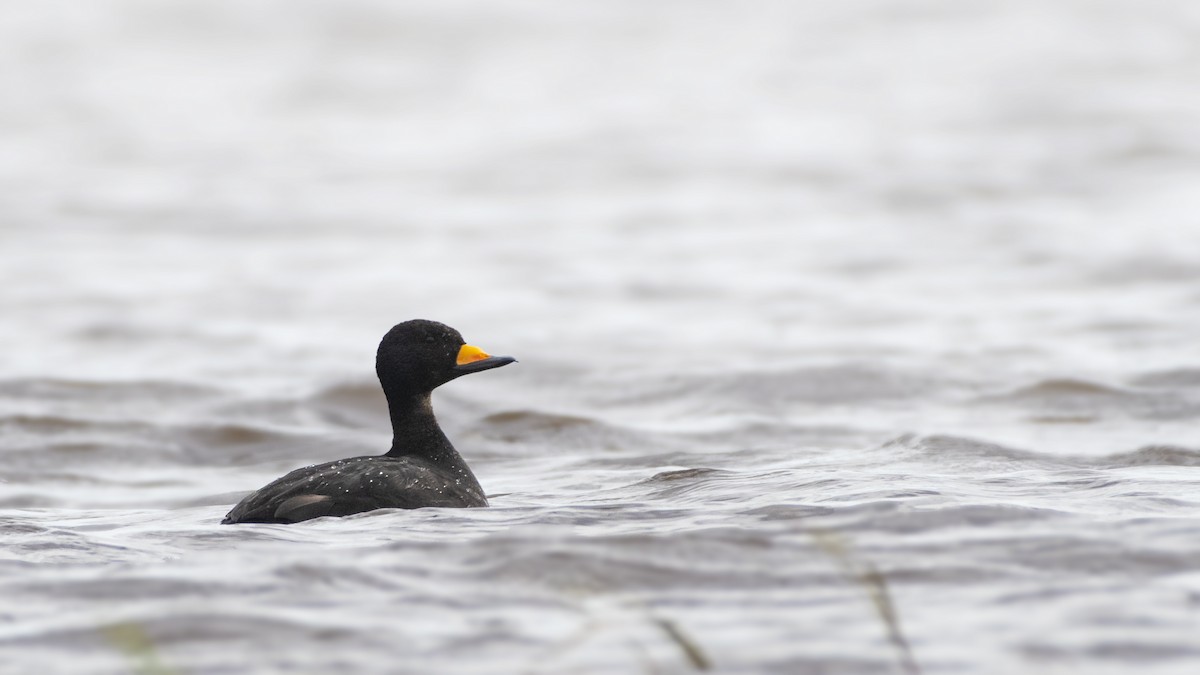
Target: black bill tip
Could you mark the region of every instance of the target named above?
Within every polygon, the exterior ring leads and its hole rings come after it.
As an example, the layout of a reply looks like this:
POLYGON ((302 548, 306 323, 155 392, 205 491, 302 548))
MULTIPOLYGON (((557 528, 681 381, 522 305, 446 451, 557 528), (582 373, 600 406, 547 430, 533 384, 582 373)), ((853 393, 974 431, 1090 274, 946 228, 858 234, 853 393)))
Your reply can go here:
POLYGON ((463 375, 501 367, 518 361, 510 356, 490 356, 486 358, 459 365, 454 366, 453 371, 458 375, 463 375))

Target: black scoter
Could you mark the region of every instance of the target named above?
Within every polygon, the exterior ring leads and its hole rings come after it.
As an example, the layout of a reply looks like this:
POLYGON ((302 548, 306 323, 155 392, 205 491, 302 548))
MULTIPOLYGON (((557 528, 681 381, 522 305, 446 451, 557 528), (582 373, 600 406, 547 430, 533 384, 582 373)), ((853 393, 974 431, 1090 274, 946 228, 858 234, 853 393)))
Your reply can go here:
POLYGON ((431 407, 431 390, 460 376, 506 365, 516 360, 508 356, 491 356, 477 347, 466 344, 458 331, 438 322, 413 319, 396 325, 384 336, 377 351, 376 370, 388 403, 394 438, 390 450, 382 456, 357 457, 296 469, 244 498, 225 517, 221 523, 292 523, 322 516, 342 516, 382 508, 457 507, 486 507, 489 503, 474 474, 441 430, 431 407))

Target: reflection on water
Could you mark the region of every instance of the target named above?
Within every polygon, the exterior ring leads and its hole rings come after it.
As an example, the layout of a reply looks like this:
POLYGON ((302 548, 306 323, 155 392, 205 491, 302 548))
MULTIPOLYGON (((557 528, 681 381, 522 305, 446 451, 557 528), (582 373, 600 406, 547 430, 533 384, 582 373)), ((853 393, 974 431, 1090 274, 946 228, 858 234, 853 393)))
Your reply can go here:
POLYGON ((146 3, 114 1, 11 7, 0 30, 0 261, 0 662, 5 672, 589 672, 904 673, 906 645, 924 672, 1193 672, 1199 664, 1196 471, 1200 461, 1198 164, 1195 11, 1191 4, 987 2, 952 8, 875 0, 836 7, 802 3, 610 3, 593 7, 499 3, 146 3), (434 401, 445 426, 493 498, 493 509, 376 512, 291 526, 219 526, 220 516, 245 493, 302 464, 384 451, 391 435, 372 370, 376 341, 393 323, 416 316, 440 320, 520 365, 447 386, 434 401))

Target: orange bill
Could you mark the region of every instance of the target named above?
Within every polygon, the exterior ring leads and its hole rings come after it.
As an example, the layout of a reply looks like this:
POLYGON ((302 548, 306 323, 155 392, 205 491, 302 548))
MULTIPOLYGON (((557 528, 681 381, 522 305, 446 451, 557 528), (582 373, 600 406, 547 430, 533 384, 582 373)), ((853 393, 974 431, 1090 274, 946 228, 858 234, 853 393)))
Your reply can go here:
POLYGON ((468 344, 464 344, 459 350, 456 361, 457 365, 463 365, 479 361, 490 358, 490 355, 478 347, 468 344))

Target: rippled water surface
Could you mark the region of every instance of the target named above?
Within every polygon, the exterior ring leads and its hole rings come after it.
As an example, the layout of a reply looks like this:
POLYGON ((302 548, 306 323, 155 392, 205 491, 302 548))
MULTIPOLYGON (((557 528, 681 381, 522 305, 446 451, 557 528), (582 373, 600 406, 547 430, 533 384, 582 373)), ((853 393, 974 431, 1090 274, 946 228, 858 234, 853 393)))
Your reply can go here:
POLYGON ((677 673, 905 673, 1164 673, 1200 673, 1200 126, 1200 13, 1194 3, 1093 1, 865 2, 848 3, 212 2, 7 3, 0 35, 0 509, 0 673, 677 673), (287 526, 217 524, 240 496, 299 465, 385 450, 391 433, 372 367, 377 340, 395 322, 414 317, 438 319, 520 364, 453 382, 434 396, 444 426, 492 496, 492 509, 383 511, 287 526))

